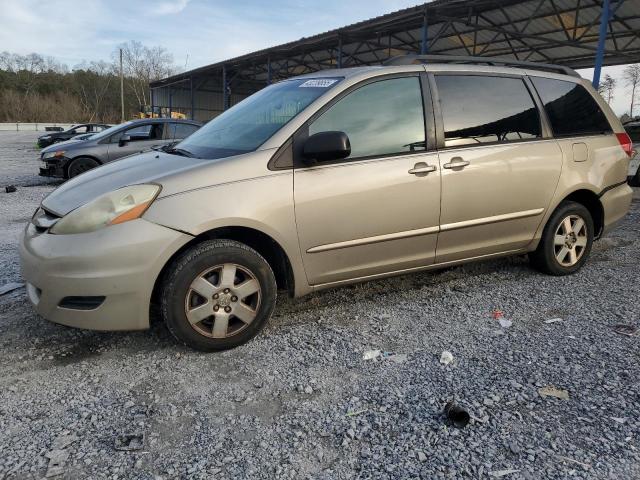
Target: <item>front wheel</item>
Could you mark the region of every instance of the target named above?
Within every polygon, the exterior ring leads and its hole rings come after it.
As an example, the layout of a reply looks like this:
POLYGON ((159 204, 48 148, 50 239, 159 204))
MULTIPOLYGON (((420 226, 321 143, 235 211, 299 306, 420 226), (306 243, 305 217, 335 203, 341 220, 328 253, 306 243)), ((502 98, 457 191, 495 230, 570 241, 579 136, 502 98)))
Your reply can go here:
POLYGON ((531 263, 536 269, 549 274, 559 276, 572 274, 579 270, 585 263, 591 250, 594 237, 594 226, 592 217, 588 209, 581 203, 567 201, 562 203, 551 216, 544 229, 540 243, 537 249, 529 255, 531 263))
POLYGON ((229 240, 210 240, 197 245, 179 256, 170 267, 162 288, 162 316, 169 330, 179 341, 195 349, 205 351, 217 351, 239 346, 254 337, 268 321, 274 308, 277 289, 274 275, 268 263, 259 253, 242 243, 229 240))
POLYGON ((95 160, 91 158, 85 157, 80 157, 71 161, 67 169, 67 178, 72 178, 85 172, 91 169, 98 167, 101 164, 95 160))

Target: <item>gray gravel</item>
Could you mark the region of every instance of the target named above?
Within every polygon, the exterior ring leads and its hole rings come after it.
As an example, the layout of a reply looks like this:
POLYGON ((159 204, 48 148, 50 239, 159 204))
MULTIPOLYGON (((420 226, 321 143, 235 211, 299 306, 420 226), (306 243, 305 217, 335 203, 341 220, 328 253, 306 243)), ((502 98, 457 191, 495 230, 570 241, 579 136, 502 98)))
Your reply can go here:
MULTIPOLYGON (((375 478, 640 479, 640 425, 639 336, 620 335, 611 328, 618 323, 639 325, 640 232, 640 198, 636 198, 631 213, 621 228, 595 245, 591 260, 580 273, 568 278, 553 278, 530 271, 525 258, 513 258, 379 281, 317 294, 295 301, 280 299, 274 319, 257 339, 238 349, 219 354, 202 354, 177 346, 162 325, 155 324, 150 331, 133 333, 97 333, 75 330, 49 323, 33 314, 22 289, 0 296, 0 478, 42 478, 47 474, 61 478, 303 478, 326 479, 375 478), (473 419, 462 431, 446 425, 441 415, 442 406, 452 398, 469 409, 473 419), (363 352, 374 349, 395 353, 395 357, 362 360, 363 352), (568 400, 538 394, 539 389, 552 386, 569 394, 568 400), (503 329, 491 313, 498 308, 513 325, 503 329), (439 362, 442 351, 451 351, 455 360, 447 366, 439 362)), ((32 134, 0 134, 0 177, 19 186, 15 194, 0 193, 0 253, 3 267, 0 285, 20 280, 16 256, 17 234, 50 186, 34 175, 38 165, 32 134)))

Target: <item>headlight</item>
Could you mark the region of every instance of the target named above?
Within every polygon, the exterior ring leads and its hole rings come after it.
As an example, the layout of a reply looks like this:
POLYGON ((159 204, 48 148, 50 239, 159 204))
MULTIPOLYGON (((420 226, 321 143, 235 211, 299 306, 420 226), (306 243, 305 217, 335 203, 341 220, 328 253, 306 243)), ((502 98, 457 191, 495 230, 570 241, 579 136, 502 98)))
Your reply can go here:
POLYGON ((112 225, 121 223, 139 218, 147 209, 159 194, 161 186, 153 184, 143 184, 125 187, 103 195, 71 212, 59 220, 49 231, 53 234, 69 234, 88 233, 112 225))
POLYGON ((43 155, 43 159, 63 157, 65 153, 65 151, 55 151, 53 152, 48 152, 43 155))

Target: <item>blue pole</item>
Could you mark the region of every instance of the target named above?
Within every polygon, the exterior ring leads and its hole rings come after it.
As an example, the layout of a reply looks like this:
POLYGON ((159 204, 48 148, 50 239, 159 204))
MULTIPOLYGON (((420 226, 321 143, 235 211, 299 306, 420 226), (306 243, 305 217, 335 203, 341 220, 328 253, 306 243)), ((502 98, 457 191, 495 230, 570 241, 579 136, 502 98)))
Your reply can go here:
POLYGON ((592 83, 594 88, 598 89, 600 82, 601 71, 604 58, 604 51, 608 24, 610 13, 610 0, 603 0, 600 24, 598 46, 596 55, 593 80, 592 83))
POLYGON ((421 49, 420 53, 423 55, 427 54, 427 50, 428 48, 427 44, 428 40, 428 23, 426 9, 423 18, 422 34, 421 45, 421 49))

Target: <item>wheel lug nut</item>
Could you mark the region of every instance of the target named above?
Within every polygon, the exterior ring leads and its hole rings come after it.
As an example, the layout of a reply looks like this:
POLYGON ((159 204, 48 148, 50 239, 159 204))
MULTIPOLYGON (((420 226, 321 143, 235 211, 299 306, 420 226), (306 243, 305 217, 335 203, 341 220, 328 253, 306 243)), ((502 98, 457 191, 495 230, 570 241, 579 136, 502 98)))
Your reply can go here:
POLYGON ((224 309, 226 313, 230 313, 232 309, 230 308, 232 307, 226 306, 228 307, 224 307, 226 308, 224 309))
POLYGON ((217 293, 213 295, 214 300, 215 299, 218 299, 219 297, 219 293, 218 295, 217 293))
POLYGON ((217 312, 219 309, 219 305, 215 305, 213 309, 217 312))
POLYGON ((230 289, 229 288, 225 288, 227 289, 224 289, 224 293, 229 293, 230 289))
POLYGON ((236 296, 232 296, 231 300, 232 302, 236 302, 238 299, 238 297, 236 296))

